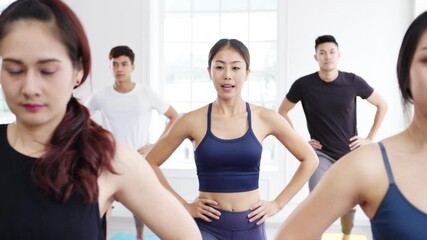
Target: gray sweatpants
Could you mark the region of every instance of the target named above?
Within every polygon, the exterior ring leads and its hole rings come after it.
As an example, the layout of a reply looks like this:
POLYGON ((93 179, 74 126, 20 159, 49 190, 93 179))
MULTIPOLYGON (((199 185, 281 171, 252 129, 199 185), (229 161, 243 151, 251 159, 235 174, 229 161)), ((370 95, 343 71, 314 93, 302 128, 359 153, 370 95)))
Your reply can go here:
MULTIPOLYGON (((319 160, 319 164, 317 168, 309 180, 309 186, 310 192, 311 192, 326 172, 336 161, 337 160, 319 151, 316 151, 317 156, 318 154, 319 160)), ((351 210, 343 216, 341 217, 341 221, 342 233, 347 235, 350 234, 354 224, 355 209, 354 208, 351 210)))

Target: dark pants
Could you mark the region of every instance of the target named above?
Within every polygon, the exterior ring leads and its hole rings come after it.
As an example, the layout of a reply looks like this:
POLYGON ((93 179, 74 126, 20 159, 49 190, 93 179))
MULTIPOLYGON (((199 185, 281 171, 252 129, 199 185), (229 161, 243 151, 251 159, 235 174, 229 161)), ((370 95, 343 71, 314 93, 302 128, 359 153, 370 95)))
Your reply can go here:
POLYGON ((265 231, 265 227, 264 223, 260 225, 256 225, 256 221, 251 223, 249 220, 248 215, 251 211, 249 210, 241 212, 233 212, 227 211, 220 209, 216 209, 222 213, 219 220, 212 219, 212 222, 207 222, 201 219, 197 218, 195 219, 200 231, 202 235, 203 240, 265 240, 267 239, 265 231))

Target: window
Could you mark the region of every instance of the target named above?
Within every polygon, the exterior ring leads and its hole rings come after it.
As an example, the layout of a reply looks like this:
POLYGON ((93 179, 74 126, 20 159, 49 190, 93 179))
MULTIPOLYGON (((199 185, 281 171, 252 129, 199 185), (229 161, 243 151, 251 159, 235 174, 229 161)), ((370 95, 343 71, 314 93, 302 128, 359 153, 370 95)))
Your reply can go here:
MULTIPOLYGON (((278 0, 164 0, 163 8, 163 37, 162 41, 163 63, 161 68, 163 72, 163 95, 166 101, 172 104, 179 112, 184 113, 212 102, 216 97, 216 93, 213 87, 207 71, 207 59, 208 53, 213 44, 221 38, 236 38, 243 42, 249 49, 251 56, 251 76, 245 84, 242 94, 244 99, 249 102, 270 108, 274 108, 278 89, 278 0)), ((275 142, 271 139, 265 139, 263 146, 263 164, 273 163, 275 142)), ((191 154, 192 150, 191 143, 183 143, 178 154, 184 154, 186 160, 193 161, 191 154)))
POLYGON ((13 122, 14 120, 14 116, 10 111, 5 101, 3 96, 3 92, 1 89, 1 84, 0 87, 0 124, 2 123, 6 123, 13 122))

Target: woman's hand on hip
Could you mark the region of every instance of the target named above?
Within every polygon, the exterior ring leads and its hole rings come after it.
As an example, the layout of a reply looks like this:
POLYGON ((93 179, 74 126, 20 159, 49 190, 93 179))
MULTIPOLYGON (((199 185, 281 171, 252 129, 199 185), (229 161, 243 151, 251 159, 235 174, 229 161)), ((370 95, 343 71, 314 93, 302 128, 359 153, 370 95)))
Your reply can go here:
POLYGON ((257 225, 264 223, 266 219, 274 215, 281 210, 280 206, 274 201, 263 201, 261 200, 250 208, 251 212, 248 216, 250 222, 253 222, 257 220, 257 225))
POLYGON ((189 213, 190 213, 193 218, 199 218, 205 221, 210 222, 214 219, 218 220, 221 214, 218 210, 217 210, 212 206, 217 206, 218 204, 216 201, 208 199, 203 199, 197 198, 193 203, 189 203, 185 205, 185 207, 189 213))

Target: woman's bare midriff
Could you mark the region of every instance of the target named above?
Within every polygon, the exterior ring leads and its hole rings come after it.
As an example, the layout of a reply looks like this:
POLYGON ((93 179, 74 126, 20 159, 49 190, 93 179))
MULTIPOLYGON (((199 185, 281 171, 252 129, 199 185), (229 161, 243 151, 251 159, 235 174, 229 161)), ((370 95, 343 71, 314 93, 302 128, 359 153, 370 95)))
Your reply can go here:
POLYGON ((250 191, 244 192, 227 193, 207 192, 200 192, 199 197, 201 199, 208 199, 216 201, 219 205, 214 207, 228 211, 237 211, 235 212, 245 211, 255 204, 260 200, 260 194, 258 189, 250 191))

